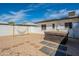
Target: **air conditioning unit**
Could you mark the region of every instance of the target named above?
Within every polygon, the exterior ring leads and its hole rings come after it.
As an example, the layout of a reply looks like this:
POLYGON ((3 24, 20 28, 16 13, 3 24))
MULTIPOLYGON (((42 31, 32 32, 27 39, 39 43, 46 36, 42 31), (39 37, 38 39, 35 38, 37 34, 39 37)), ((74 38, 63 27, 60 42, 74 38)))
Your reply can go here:
POLYGON ((75 11, 70 11, 68 14, 69 17, 75 17, 76 15, 75 11))

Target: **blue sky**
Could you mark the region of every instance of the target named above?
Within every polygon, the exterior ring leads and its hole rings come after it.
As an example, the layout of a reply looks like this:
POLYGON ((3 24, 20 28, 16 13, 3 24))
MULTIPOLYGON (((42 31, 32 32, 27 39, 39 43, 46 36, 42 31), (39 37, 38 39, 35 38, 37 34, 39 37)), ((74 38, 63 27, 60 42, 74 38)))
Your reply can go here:
POLYGON ((56 19, 60 18, 67 17, 67 15, 68 11, 72 11, 72 10, 76 11, 76 14, 79 14, 79 4, 75 3, 77 4, 71 3, 73 4, 69 4, 65 3, 66 4, 62 3, 64 4, 60 3, 59 4, 55 3, 47 3, 49 4, 44 3, 40 3, 36 4, 32 3, 8 3, 10 4, 3 3, 5 4, 0 4, 0 22, 6 22, 13 21, 18 23, 27 22, 34 22, 50 19, 56 19))

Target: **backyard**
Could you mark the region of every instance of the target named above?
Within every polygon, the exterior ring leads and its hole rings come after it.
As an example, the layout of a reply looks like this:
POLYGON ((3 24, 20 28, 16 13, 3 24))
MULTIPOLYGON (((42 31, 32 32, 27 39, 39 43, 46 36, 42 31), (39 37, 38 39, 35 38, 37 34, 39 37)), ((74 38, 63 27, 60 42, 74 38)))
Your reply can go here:
MULTIPOLYGON (((2 37, 1 35, 0 40, 0 55, 5 55, 3 56, 8 55, 14 55, 12 56, 17 55, 21 55, 30 56, 28 55, 33 56, 43 56, 43 55, 45 56, 48 55, 39 50, 44 46, 46 45, 44 45, 40 42, 44 41, 43 37, 44 39, 44 35, 36 34, 25 34, 27 35, 23 35, 19 36, 21 35, 17 36, 19 35, 12 37, 14 36, 4 36, 2 37)), ((58 43, 50 42, 50 43, 55 45, 56 47, 56 48, 52 48, 52 52, 54 49, 54 55, 56 52, 56 50, 58 46, 59 44, 58 43)))
POLYGON ((67 45, 64 45, 60 44, 64 37, 60 36, 53 35, 52 37, 51 35, 47 37, 49 38, 46 39, 47 35, 45 38, 45 35, 40 34, 36 34, 32 33, 30 34, 20 35, 16 35, 12 36, 14 35, 10 36, 1 36, 0 39, 0 55, 3 56, 55 56, 55 55, 59 56, 57 55, 62 56, 66 56, 75 55, 79 55, 78 48, 79 50, 78 43, 79 41, 75 40, 72 40, 70 37, 67 43, 65 44, 67 45), (52 39, 52 41, 49 40, 52 39), (75 53, 74 51, 75 49, 75 53))

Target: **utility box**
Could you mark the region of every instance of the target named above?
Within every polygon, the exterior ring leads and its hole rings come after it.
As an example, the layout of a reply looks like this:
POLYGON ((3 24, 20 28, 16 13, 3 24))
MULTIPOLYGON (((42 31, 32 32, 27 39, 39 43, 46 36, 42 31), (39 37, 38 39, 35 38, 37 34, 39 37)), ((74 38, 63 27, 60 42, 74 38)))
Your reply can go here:
POLYGON ((75 17, 76 15, 75 11, 70 11, 68 14, 69 17, 75 17))

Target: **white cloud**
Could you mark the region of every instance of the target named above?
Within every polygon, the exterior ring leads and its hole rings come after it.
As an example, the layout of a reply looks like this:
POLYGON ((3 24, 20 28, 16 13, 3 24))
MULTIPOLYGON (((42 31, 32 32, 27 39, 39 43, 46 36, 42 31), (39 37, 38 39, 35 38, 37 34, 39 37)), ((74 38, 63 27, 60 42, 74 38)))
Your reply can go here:
POLYGON ((55 19, 63 18, 67 16, 68 12, 67 14, 68 10, 64 9, 58 11, 54 11, 51 9, 47 9, 47 11, 43 16, 42 18, 36 18, 32 19, 32 22, 36 22, 44 20, 55 19))
MULTIPOLYGON (((27 22, 24 20, 28 18, 25 18, 26 16, 31 16, 26 13, 33 10, 33 8, 30 8, 26 10, 21 10, 16 12, 13 11, 10 11, 8 14, 2 14, 2 15, 0 15, 0 21, 14 21, 15 23, 17 21, 27 22)), ((67 17, 67 15, 69 10, 66 9, 63 9, 58 11, 55 11, 51 9, 47 9, 47 12, 43 16, 42 18, 34 18, 34 19, 32 19, 32 22, 42 21, 42 20, 46 20, 46 19, 59 19, 59 18, 67 17)), ((33 5, 30 5, 33 6, 35 9, 36 7, 42 6, 43 4, 39 4, 34 6, 33 5)), ((76 14, 79 15, 79 10, 73 10, 76 11, 76 14)), ((71 11, 71 10, 70 10, 71 11)))
POLYGON ((9 14, 3 14, 1 15, 0 16, 0 21, 5 21, 10 19, 11 18, 13 17, 9 14))
POLYGON ((67 14, 68 10, 64 9, 58 11, 54 11, 50 9, 48 9, 48 13, 47 11, 44 15, 46 19, 57 19, 65 17, 67 17, 67 14))
POLYGON ((32 10, 30 9, 26 10, 21 10, 16 12, 12 11, 9 12, 9 14, 4 14, 0 15, 0 21, 14 21, 15 22, 19 20, 24 20, 25 18, 25 16, 30 16, 25 12, 32 10))
POLYGON ((79 16, 79 9, 75 10, 72 10, 62 9, 58 11, 54 11, 51 9, 47 9, 47 11, 44 15, 44 18, 36 19, 35 18, 35 22, 36 22, 44 20, 57 19, 68 17, 68 12, 71 11, 75 11, 77 16, 79 16))

